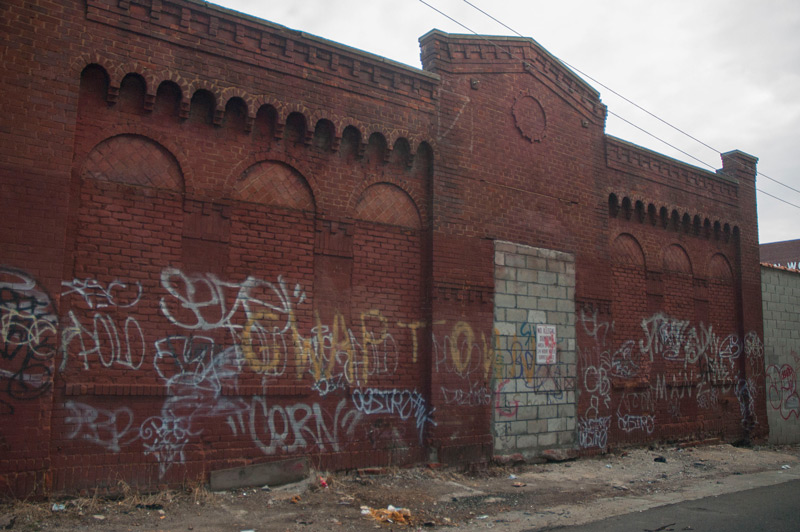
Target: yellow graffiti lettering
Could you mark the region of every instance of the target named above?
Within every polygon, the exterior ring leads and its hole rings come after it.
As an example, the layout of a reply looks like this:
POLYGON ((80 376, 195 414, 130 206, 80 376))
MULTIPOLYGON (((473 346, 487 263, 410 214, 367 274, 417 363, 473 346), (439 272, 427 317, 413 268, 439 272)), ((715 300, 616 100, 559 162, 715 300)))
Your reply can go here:
POLYGON ((369 365, 369 358, 370 346, 378 346, 383 343, 388 335, 388 321, 378 309, 373 309, 361 314, 363 355, 363 363, 361 373, 361 377, 363 384, 367 384, 369 365), (373 319, 378 320, 381 325, 380 338, 377 338, 373 333, 368 331, 367 321, 373 319))
POLYGON ((263 326, 259 322, 263 320, 277 320, 278 316, 273 313, 254 312, 250 314, 247 322, 242 333, 242 341, 241 345, 242 351, 248 364, 253 371, 257 373, 269 373, 274 371, 280 363, 281 353, 273 336, 271 355, 270 349, 263 326), (254 347, 254 340, 258 344, 257 353, 254 347))
POLYGON ((499 345, 500 339, 500 334, 499 330, 495 328, 494 330, 495 348, 495 354, 494 352, 495 359, 493 364, 494 366, 494 378, 498 380, 505 380, 507 373, 506 364, 504 364, 503 355, 499 345))
POLYGON ((411 331, 412 343, 412 359, 415 364, 418 359, 419 343, 417 334, 417 330, 425 326, 425 322, 418 321, 416 322, 407 323, 399 322, 396 324, 400 327, 407 328, 411 331))
POLYGON ((298 328, 296 318, 293 310, 290 310, 288 320, 293 339, 295 353, 296 375, 298 380, 302 379, 304 370, 310 365, 313 357, 312 343, 311 339, 303 338, 298 328))
POLYGON ((474 343, 474 331, 468 323, 461 321, 456 323, 452 330, 450 350, 452 359, 454 366, 458 373, 463 373, 465 369, 469 367, 472 355, 472 347, 474 343), (459 347, 459 339, 461 335, 465 335, 466 353, 464 357, 459 347))
POLYGON ((345 354, 345 363, 347 367, 347 372, 346 377, 348 382, 354 382, 354 355, 353 348, 348 328, 343 315, 337 311, 335 315, 333 323, 331 353, 326 372, 326 378, 331 378, 334 367, 340 353, 345 354))

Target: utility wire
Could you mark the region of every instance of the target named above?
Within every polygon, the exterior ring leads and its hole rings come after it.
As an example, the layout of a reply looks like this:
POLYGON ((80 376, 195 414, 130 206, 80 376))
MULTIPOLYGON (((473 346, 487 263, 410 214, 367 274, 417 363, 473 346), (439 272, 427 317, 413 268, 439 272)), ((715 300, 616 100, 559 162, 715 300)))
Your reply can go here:
MULTIPOLYGON (((566 66, 610 92, 655 119, 714 152, 718 155, 721 155, 721 151, 706 143, 685 131, 661 118, 608 86, 574 66, 559 58, 558 60, 566 66)), ((490 14, 477 6, 468 0, 461 0, 466 4, 515 34, 520 37, 527 38, 516 30, 490 14)), ((617 114, 609 111, 609 113, 642 131, 671 147, 699 162, 714 169, 713 166, 675 147, 627 120, 623 119, 617 114)), ((757 170, 757 174, 795 192, 800 193, 800 190, 788 185, 757 170)), ((432 8, 454 22, 465 28, 465 26, 437 9, 432 8)), ((477 33, 467 27, 468 30, 477 35, 477 33)))
POLYGON ((712 169, 710 170, 716 171, 716 168, 712 165, 700 159, 681 149, 630 121, 617 114, 612 111, 608 110, 608 114, 612 115, 633 127, 650 136, 664 144, 706 166, 712 169))
MULTIPOLYGON (((478 33, 463 24, 432 5, 423 0, 417 0, 421 3, 458 25, 470 32, 476 35, 480 35, 478 33)), ((487 40, 490 44, 494 44, 487 40)))
POLYGON ((797 205, 781 198, 767 192, 761 189, 755 189, 759 192, 779 201, 797 208, 800 209, 800 206, 797 205))

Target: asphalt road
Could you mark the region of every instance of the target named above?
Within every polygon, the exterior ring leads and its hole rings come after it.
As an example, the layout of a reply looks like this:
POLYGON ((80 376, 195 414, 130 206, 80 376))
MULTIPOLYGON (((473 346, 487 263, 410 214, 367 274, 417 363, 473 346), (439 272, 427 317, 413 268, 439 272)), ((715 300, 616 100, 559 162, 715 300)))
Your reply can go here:
MULTIPOLYGON (((757 531, 780 532, 800 532, 800 479, 771 486, 664 506, 641 512, 635 512, 579 526, 558 528, 559 532, 680 532, 686 531, 701 532, 748 532, 757 531)), ((523 532, 540 531, 544 529, 529 529, 523 532)))

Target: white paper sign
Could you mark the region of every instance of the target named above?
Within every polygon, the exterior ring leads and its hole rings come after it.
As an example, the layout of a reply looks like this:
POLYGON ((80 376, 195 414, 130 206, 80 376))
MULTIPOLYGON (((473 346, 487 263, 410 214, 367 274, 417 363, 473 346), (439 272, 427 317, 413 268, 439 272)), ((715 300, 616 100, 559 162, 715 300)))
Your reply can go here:
POLYGON ((536 364, 555 364, 557 360, 556 357, 557 350, 556 329, 556 325, 536 325, 536 364))

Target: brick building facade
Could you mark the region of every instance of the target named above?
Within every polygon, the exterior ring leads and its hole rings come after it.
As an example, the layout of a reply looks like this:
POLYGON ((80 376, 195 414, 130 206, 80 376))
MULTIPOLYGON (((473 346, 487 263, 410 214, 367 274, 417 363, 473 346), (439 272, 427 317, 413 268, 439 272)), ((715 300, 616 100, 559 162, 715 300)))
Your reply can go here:
POLYGON ((148 487, 207 478, 211 470, 304 455, 322 469, 420 462, 476 463, 500 454, 534 455, 555 447, 597 452, 617 445, 708 436, 733 440, 766 435, 760 281, 755 202, 755 158, 735 150, 723 155, 720 173, 703 171, 604 134, 606 110, 597 92, 530 39, 465 36, 432 31, 421 38, 422 71, 194 0, 11 0, 0 5, 4 111, 0 130, 2 209, 0 408, 0 490, 17 495, 67 492, 115 485, 117 480, 148 487))

